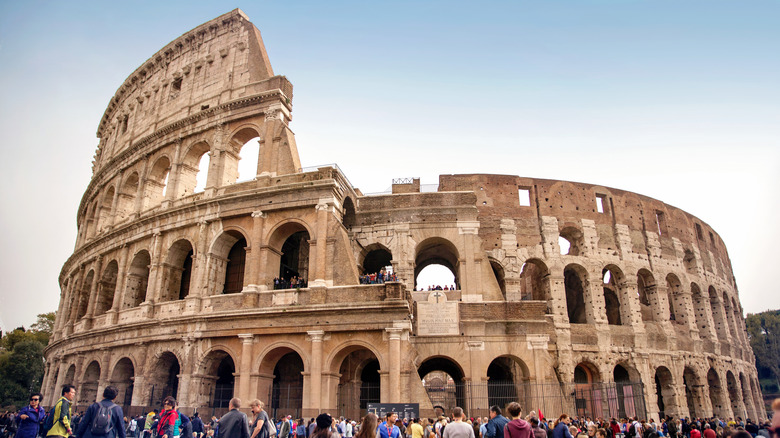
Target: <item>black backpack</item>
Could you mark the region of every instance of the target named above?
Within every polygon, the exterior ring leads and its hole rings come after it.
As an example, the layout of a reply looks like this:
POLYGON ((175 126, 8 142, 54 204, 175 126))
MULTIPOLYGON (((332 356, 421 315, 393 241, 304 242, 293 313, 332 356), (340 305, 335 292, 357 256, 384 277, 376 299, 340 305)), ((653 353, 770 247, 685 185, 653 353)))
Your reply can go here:
POLYGON ((113 425, 112 418, 112 412, 114 404, 113 402, 108 405, 99 402, 99 409, 92 421, 91 429, 90 430, 92 435, 108 435, 111 430, 113 425))
POLYGON ((62 403, 61 398, 51 409, 45 416, 44 422, 41 427, 41 431, 40 435, 45 437, 49 431, 53 428, 54 424, 60 420, 60 418, 55 419, 55 413, 57 405, 62 403))

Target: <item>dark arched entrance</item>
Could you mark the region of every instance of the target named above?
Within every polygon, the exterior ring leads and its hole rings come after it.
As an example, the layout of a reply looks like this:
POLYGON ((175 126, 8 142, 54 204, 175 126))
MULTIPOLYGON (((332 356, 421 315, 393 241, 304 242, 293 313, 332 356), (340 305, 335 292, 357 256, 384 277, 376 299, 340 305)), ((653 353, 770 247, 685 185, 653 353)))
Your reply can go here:
POLYGON ((438 356, 424 360, 418 369, 418 373, 423 382, 426 391, 433 406, 439 406, 447 413, 451 412, 452 408, 458 406, 462 407, 466 406, 466 389, 464 379, 465 375, 460 366, 453 360, 449 358, 438 356))
POLYGON ((289 352, 281 357, 276 364, 274 368, 273 375, 274 375, 270 397, 270 406, 269 415, 275 418, 280 418, 281 415, 291 415, 295 418, 300 418, 303 398, 303 375, 304 367, 302 359, 297 352, 289 352))
POLYGON ((354 419, 363 417, 367 412, 367 403, 380 403, 380 364, 374 353, 367 348, 359 347, 349 347, 337 357, 344 357, 340 364, 338 372, 340 376, 337 399, 338 415, 354 419))

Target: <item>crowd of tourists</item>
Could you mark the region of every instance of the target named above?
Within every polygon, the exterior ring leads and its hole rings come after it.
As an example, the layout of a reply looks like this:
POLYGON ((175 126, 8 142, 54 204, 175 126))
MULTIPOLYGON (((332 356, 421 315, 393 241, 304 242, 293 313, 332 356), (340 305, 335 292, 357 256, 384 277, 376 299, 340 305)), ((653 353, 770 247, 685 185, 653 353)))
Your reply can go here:
POLYGON ((283 278, 275 277, 273 280, 273 290, 285 289, 307 288, 307 283, 306 279, 297 276, 293 276, 289 278, 283 278))
POLYGON ((470 417, 458 406, 448 416, 440 415, 435 418, 399 418, 397 413, 389 412, 380 419, 373 412, 356 421, 323 413, 307 421, 287 415, 277 419, 270 418, 261 401, 256 399, 249 402, 250 416, 241 411, 241 399, 230 399, 230 410, 219 418, 215 416, 204 422, 196 412, 189 417, 179 409, 176 400, 169 396, 163 400, 162 409, 134 417, 125 417, 121 408, 113 402, 119 392, 112 385, 105 388, 102 401, 94 403, 83 413, 72 414, 72 403, 75 396, 75 387, 64 384, 61 396, 48 412, 41 405, 42 394, 32 393, 28 405, 15 413, 7 412, 0 416, 0 438, 35 438, 39 436, 57 438, 341 438, 661 438, 780 438, 780 398, 771 405, 774 412, 771 422, 757 423, 750 420, 717 418, 679 419, 668 416, 659 420, 631 418, 615 419, 570 417, 565 414, 554 420, 545 419, 540 411, 531 410, 524 413, 520 403, 512 402, 505 407, 491 406, 488 417, 470 417))
POLYGON ((398 281, 397 276, 394 272, 387 272, 383 267, 379 272, 369 273, 364 274, 359 276, 360 284, 382 284, 386 282, 394 282, 398 281))
MULTIPOLYGON (((446 285, 442 287, 441 285, 430 285, 427 287, 427 291, 441 291, 456 290, 456 286, 454 284, 450 286, 446 285)), ((426 290, 422 285, 419 289, 419 291, 424 291, 426 290)))

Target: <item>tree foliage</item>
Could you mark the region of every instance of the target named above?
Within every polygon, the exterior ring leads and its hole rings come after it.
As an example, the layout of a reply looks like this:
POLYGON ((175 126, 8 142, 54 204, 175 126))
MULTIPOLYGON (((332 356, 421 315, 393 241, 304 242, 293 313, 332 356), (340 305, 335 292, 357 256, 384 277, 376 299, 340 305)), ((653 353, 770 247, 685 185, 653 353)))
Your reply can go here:
POLYGON ((756 357, 756 366, 760 369, 767 369, 774 375, 774 379, 780 384, 780 310, 775 310, 754 314, 748 314, 746 321, 747 331, 750 339, 750 343, 756 357))
POLYGON ((44 369, 43 351, 52 333, 55 314, 51 312, 44 314, 39 314, 36 322, 27 330, 21 327, 5 334, 0 340, 0 406, 24 406, 30 393, 40 390, 44 369))

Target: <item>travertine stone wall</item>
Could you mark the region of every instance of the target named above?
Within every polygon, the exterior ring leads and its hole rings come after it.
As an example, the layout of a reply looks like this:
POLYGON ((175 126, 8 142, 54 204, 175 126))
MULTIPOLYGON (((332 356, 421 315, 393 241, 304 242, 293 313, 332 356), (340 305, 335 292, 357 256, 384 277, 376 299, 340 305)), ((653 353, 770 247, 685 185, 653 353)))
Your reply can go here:
POLYGON ((296 385, 298 415, 352 408, 347 389, 377 384, 381 402, 419 402, 425 414, 434 408, 422 383, 429 371, 475 385, 506 378, 517 384, 591 384, 614 381, 619 370, 643 385, 648 416, 658 418, 661 397, 667 414, 762 417, 754 358, 748 343, 736 286, 725 245, 706 223, 679 209, 638 194, 588 184, 504 175, 441 175, 437 192, 420 193, 419 181, 397 182, 391 194, 363 196, 335 165, 303 172, 291 129, 292 85, 282 76, 274 76, 259 32, 238 9, 189 31, 152 56, 127 79, 111 100, 98 129, 99 144, 92 178, 79 207, 77 244, 60 275, 61 295, 53 340, 46 350, 45 401, 52 404, 58 385, 74 382, 79 388, 79 404, 87 404, 110 383, 120 388, 120 400, 127 409, 158 404, 163 395, 175 394, 185 411, 215 406, 217 393, 271 401, 271 393, 286 381, 296 385), (451 268, 457 288, 432 296, 415 282, 420 270, 433 263, 451 268), (359 285, 359 277, 380 254, 388 260, 399 281, 375 285, 359 285), (237 166, 245 142, 259 137, 256 178, 237 183, 237 166), (294 271, 308 282, 304 288, 274 289, 274 278, 294 271), (445 313, 418 313, 418 305, 434 306, 448 302, 445 313), (207 175, 205 190, 195 193, 196 175, 207 175), (209 154, 208 168, 198 167, 204 154, 209 154), (562 255, 562 237, 571 245, 562 255))

